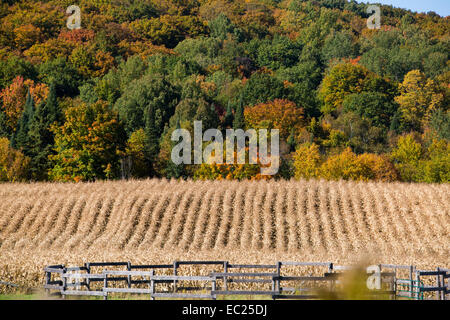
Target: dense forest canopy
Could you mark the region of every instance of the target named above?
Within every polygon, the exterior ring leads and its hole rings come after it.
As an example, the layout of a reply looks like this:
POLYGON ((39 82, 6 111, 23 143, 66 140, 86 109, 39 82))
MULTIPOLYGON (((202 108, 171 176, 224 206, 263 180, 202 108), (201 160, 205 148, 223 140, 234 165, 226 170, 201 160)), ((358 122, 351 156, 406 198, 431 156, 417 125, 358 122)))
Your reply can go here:
POLYGON ((423 14, 381 5, 381 29, 367 28, 367 4, 343 0, 211 0, 190 1, 170 0, 79 0, 81 28, 68 30, 66 9, 74 2, 63 0, 47 1, 3 1, 0 5, 0 181, 42 180, 63 181, 153 177, 210 179, 312 178, 393 181, 450 182, 450 118, 449 109, 450 87, 450 20, 433 12, 423 14), (259 165, 175 165, 169 158, 175 142, 170 139, 173 129, 182 128, 193 131, 193 120, 203 120, 203 128, 276 128, 281 130, 282 164, 276 177, 259 175, 259 165))

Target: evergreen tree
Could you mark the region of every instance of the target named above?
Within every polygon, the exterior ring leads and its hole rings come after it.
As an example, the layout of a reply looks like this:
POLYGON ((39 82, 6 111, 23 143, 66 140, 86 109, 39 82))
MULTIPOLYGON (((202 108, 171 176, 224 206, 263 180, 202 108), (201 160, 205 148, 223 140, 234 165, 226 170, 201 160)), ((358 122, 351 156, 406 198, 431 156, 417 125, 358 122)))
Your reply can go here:
POLYGON ((229 101, 226 112, 224 119, 224 128, 228 128, 232 127, 233 123, 234 116, 233 118, 233 116, 231 103, 229 101))
POLYGON ((48 170, 50 167, 48 156, 54 153, 53 149, 54 141, 54 135, 50 128, 54 124, 62 125, 62 114, 58 104, 55 88, 53 84, 50 87, 49 94, 46 101, 41 103, 38 107, 31 122, 29 131, 30 147, 32 178, 39 180, 43 180, 47 178, 48 170))
POLYGON ((211 105, 206 101, 202 99, 199 99, 197 103, 198 105, 195 117, 194 119, 198 121, 202 121, 202 125, 204 130, 206 130, 212 128, 216 128, 218 124, 218 118, 217 114, 213 105, 211 105))
POLYGON ((402 130, 401 125, 401 113, 397 111, 394 115, 391 120, 390 126, 390 130, 396 133, 396 134, 400 134, 402 130))
POLYGON ((242 103, 239 103, 236 109, 236 111, 233 123, 233 127, 235 130, 238 129, 244 129, 245 127, 244 108, 242 105, 242 103))
POLYGON ((35 110, 34 101, 29 90, 28 91, 26 101, 22 115, 18 123, 17 128, 11 140, 11 144, 13 148, 18 149, 22 149, 25 155, 30 155, 30 150, 29 136, 30 126, 34 116, 35 110))
POLYGON ((437 109, 431 116, 430 123, 431 128, 433 128, 441 139, 445 139, 450 140, 450 111, 446 112, 441 109, 437 109))
POLYGON ((6 122, 6 116, 2 109, 0 107, 0 137, 4 137, 9 138, 11 134, 9 127, 6 122))
MULTIPOLYGON (((183 164, 176 165, 171 159, 168 162, 166 170, 166 174, 167 178, 175 178, 177 179, 182 178, 186 178, 186 174, 185 169, 183 164)), ((181 128, 179 118, 177 119, 176 128, 177 130, 181 128)), ((173 141, 172 142, 172 148, 178 143, 174 141, 173 141)))
POLYGON ((295 139, 295 134, 294 130, 291 130, 291 132, 287 140, 287 143, 289 147, 289 152, 291 152, 295 151, 296 144, 295 139))
POLYGON ((149 104, 147 108, 146 116, 145 121, 145 131, 147 139, 146 143, 145 154, 145 159, 148 165, 149 170, 148 175, 152 177, 155 173, 154 169, 153 164, 159 151, 159 139, 157 123, 158 123, 158 113, 159 109, 155 111, 155 107, 153 104, 149 104))

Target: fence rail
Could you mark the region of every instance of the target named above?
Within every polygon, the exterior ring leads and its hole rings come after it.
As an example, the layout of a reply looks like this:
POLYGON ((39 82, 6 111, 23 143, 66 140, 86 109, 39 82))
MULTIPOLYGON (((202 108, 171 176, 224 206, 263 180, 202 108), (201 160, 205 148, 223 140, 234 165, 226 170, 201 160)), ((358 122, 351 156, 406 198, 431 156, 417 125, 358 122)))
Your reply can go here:
MULTIPOLYGON (((55 265, 44 267, 45 281, 44 287, 48 293, 60 294, 63 298, 70 295, 85 296, 99 296, 107 299, 109 295, 115 293, 144 294, 149 296, 152 300, 156 298, 169 298, 214 299, 222 295, 243 295, 268 296, 274 299, 314 299, 318 298, 314 287, 307 286, 317 284, 333 289, 340 281, 341 277, 350 267, 336 265, 330 262, 277 262, 273 264, 231 264, 226 261, 174 261, 173 264, 134 265, 129 262, 87 262, 84 266, 68 267, 61 265, 55 265), (202 275, 179 275, 180 267, 189 266, 212 266, 221 270, 202 275), (313 275, 295 274, 285 275, 285 268, 293 269, 304 267, 321 269, 320 275, 313 275), (270 287, 251 290, 238 286, 241 284, 260 286, 270 285, 270 287), (169 274, 156 274, 157 270, 162 270, 169 274), (110 267, 117 268, 126 268, 121 270, 111 270, 110 267), (98 268, 104 268, 99 272, 91 273, 98 268), (190 285, 183 286, 187 281, 190 285), (239 287, 229 288, 236 285, 239 287)), ((369 276, 379 278, 379 287, 372 291, 375 294, 387 294, 394 298, 424 299, 434 292, 434 299, 445 300, 450 293, 449 279, 450 275, 450 270, 441 268, 435 270, 418 270, 413 266, 385 264, 379 264, 377 270, 369 276), (408 273, 409 278, 399 278, 399 272, 408 273), (382 288, 383 284, 388 284, 388 289, 382 288)))

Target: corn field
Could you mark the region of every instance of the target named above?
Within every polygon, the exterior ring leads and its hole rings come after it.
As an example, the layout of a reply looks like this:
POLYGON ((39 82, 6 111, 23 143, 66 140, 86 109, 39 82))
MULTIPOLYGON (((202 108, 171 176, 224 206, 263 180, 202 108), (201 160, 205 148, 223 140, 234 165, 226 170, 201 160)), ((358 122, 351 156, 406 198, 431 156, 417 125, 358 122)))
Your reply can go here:
POLYGON ((136 263, 171 263, 175 260, 227 260, 234 263, 272 263, 276 261, 331 261, 342 264, 356 263, 362 259, 376 263, 412 264, 423 269, 449 265, 450 223, 449 206, 450 188, 448 184, 421 184, 330 181, 207 181, 183 181, 151 179, 138 181, 124 181, 66 184, 51 183, 15 184, 0 184, 0 281, 9 281, 28 288, 43 286, 43 266, 53 264, 80 265, 87 261, 132 261, 136 263))

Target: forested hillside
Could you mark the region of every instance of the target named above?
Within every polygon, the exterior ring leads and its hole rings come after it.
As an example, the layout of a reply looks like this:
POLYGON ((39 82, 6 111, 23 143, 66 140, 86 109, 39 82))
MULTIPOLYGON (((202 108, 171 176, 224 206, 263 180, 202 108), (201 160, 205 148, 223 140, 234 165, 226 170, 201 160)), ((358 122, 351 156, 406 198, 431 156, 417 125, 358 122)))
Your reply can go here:
POLYGON ((315 178, 356 180, 450 182, 450 119, 449 110, 450 88, 450 20, 432 12, 421 14, 381 5, 381 29, 367 28, 367 5, 345 0, 227 0, 159 0, 151 1, 55 0, 51 1, 3 1, 0 5, 0 181, 86 181, 109 179, 154 177, 210 179, 315 178), (169 159, 174 143, 170 138, 175 128, 193 129, 193 120, 203 120, 203 128, 278 128, 282 144, 282 165, 276 177, 259 175, 259 165, 176 165, 169 159), (68 30, 66 8, 74 4, 80 7, 81 28, 68 30))

